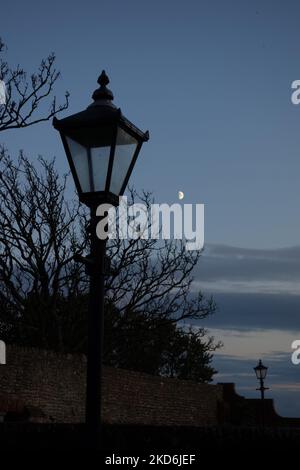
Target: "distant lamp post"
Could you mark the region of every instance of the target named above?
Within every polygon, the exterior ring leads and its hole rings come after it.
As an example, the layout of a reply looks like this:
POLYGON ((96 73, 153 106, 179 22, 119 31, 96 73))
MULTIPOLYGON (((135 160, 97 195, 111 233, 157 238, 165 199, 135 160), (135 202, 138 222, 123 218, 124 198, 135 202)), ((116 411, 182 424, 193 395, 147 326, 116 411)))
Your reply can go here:
POLYGON ((264 366, 261 360, 260 359, 256 367, 254 367, 255 375, 256 373, 256 377, 259 381, 260 385, 260 387, 256 389, 261 392, 261 409, 262 427, 264 427, 265 423, 265 413, 264 400, 265 396, 264 394, 265 390, 268 390, 268 388, 264 386, 264 381, 266 377, 267 373, 268 367, 264 366))
POLYGON ((101 388, 103 345, 104 288, 106 240, 100 240, 96 235, 96 228, 97 222, 96 209, 101 204, 111 204, 118 207, 120 197, 124 192, 143 143, 149 139, 149 132, 144 133, 131 123, 113 103, 113 94, 107 87, 109 80, 104 70, 98 80, 99 87, 93 94, 93 103, 85 110, 60 120, 53 118, 53 125, 60 133, 79 197, 80 201, 90 208, 91 216, 90 232, 91 252, 87 258, 79 257, 79 260, 85 263, 90 282, 89 322, 88 335, 87 370, 86 413, 86 421, 90 445, 95 448, 99 448, 101 423, 101 388))

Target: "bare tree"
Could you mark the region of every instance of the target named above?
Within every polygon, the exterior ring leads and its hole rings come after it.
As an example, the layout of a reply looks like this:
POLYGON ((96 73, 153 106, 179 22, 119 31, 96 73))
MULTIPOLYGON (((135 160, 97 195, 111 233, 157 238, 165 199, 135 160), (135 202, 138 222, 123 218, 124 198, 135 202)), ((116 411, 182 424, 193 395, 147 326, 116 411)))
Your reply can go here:
MULTIPOLYGON (((83 266, 74 261, 74 255, 88 252, 87 212, 78 204, 76 197, 71 203, 65 199, 66 176, 61 180, 55 169, 54 163, 39 159, 39 170, 21 153, 16 165, 3 149, 0 155, 0 296, 2 308, 2 329, 10 324, 14 333, 26 342, 32 341, 41 346, 62 349, 81 350, 85 344, 86 300, 88 281, 83 266)), ((206 299, 201 292, 192 292, 193 270, 200 258, 200 252, 187 252, 181 242, 137 238, 127 240, 117 239, 108 241, 108 252, 111 262, 111 268, 106 278, 106 306, 113 305, 120 317, 130 316, 130 311, 141 314, 157 326, 166 322, 178 323, 185 320, 202 319, 216 311, 213 299, 206 299)), ((152 196, 144 193, 141 197, 146 206, 151 204, 152 196)), ((133 189, 130 194, 131 203, 139 197, 133 189)))
MULTIPOLYGON (((193 280, 193 271, 201 256, 201 251, 187 251, 184 242, 175 240, 161 240, 139 237, 134 239, 124 239, 118 238, 111 240, 108 246, 108 250, 112 268, 106 284, 107 296, 112 303, 118 308, 120 312, 131 311, 141 312, 145 315, 158 317, 161 321, 169 321, 176 322, 194 319, 202 319, 215 312, 215 304, 212 298, 206 299, 200 291, 192 292, 193 280)), ((142 202, 146 211, 150 213, 150 205, 154 202, 151 193, 143 192, 140 196, 133 188, 129 193, 128 205, 138 202, 142 202)), ((151 229, 149 224, 147 230, 151 229)))
POLYGON ((60 76, 60 72, 55 69, 55 56, 53 53, 42 61, 36 73, 31 73, 29 80, 25 71, 19 65, 14 68, 10 67, 7 61, 1 57, 4 53, 6 48, 0 37, 0 79, 5 83, 6 93, 6 98, 5 103, 0 105, 0 131, 17 128, 24 128, 50 119, 68 107, 68 101, 69 95, 67 91, 65 95, 65 100, 63 104, 57 104, 56 98, 53 94, 54 86, 60 76), (43 107, 43 112, 40 111, 43 107))
POLYGON ((63 350, 63 323, 65 315, 61 306, 62 300, 70 298, 84 291, 85 285, 82 268, 73 261, 74 254, 85 249, 86 239, 81 237, 80 223, 85 223, 85 217, 76 201, 67 202, 64 197, 66 177, 60 178, 55 170, 54 161, 48 162, 41 158, 39 159, 40 171, 21 153, 16 165, 2 148, 0 155, 0 294, 2 323, 13 325, 15 334, 21 337, 28 335, 28 339, 37 337, 45 347, 50 347, 52 342, 56 342, 59 348, 63 350))

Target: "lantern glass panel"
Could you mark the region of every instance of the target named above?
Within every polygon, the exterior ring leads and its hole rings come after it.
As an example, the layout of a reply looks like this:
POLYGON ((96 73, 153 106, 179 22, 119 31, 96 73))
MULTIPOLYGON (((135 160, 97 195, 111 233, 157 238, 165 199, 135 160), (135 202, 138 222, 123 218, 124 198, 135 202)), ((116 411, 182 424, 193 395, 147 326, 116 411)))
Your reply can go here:
POLYGON ((94 188, 91 190, 98 191, 104 191, 105 189, 106 180, 107 176, 110 153, 110 147, 99 147, 91 149, 91 166, 92 166, 91 170, 93 177, 94 188))
POLYGON ((125 131, 119 126, 117 133, 116 145, 115 150, 113 166, 110 185, 110 191, 115 194, 119 196, 121 190, 133 158, 138 144, 138 142, 135 138, 125 131))
POLYGON ((89 169, 88 162, 87 149, 83 146, 69 137, 66 136, 66 139, 73 163, 77 177, 79 181, 82 192, 90 192, 90 186, 89 169))

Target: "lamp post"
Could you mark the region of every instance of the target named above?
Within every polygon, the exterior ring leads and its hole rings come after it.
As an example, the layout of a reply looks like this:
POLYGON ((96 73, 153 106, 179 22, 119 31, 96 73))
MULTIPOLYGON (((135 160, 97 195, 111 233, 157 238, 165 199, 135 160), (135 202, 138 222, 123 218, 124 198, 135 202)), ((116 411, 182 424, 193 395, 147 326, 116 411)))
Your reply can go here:
POLYGON ((91 215, 90 232, 90 255, 85 258, 80 257, 81 261, 85 263, 87 273, 90 278, 90 297, 89 304, 86 399, 86 423, 89 447, 99 449, 101 424, 101 387, 103 346, 104 294, 106 240, 99 239, 96 234, 96 227, 98 220, 96 213, 97 207, 101 204, 111 204, 118 207, 120 197, 124 192, 143 143, 149 139, 149 132, 144 133, 131 123, 113 103, 113 94, 107 87, 109 80, 107 74, 103 70, 98 80, 99 87, 92 95, 93 103, 85 110, 60 120, 53 118, 53 127, 59 131, 77 190, 80 201, 89 207, 91 215))
POLYGON ((265 396, 264 395, 265 390, 268 390, 268 388, 264 386, 264 381, 266 377, 267 373, 268 367, 264 366, 261 360, 259 360, 258 364, 254 369, 256 376, 256 377, 259 381, 260 385, 260 387, 256 389, 261 392, 261 409, 262 425, 263 429, 265 425, 265 417, 264 400, 265 396))

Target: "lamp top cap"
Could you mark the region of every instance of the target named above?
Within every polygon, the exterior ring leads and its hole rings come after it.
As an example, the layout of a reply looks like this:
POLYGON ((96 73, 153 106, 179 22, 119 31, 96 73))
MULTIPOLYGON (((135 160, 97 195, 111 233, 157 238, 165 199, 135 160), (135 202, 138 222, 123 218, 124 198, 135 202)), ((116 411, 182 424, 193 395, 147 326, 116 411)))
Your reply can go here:
POLYGON ((261 359, 259 359, 258 365, 254 368, 257 369, 267 369, 267 367, 263 365, 263 364, 261 359))
POLYGON ((112 101, 114 98, 112 91, 106 87, 110 82, 109 78, 106 73, 103 69, 102 72, 99 77, 97 81, 97 82, 100 86, 99 88, 95 90, 92 96, 92 97, 94 101, 105 100, 112 101))

